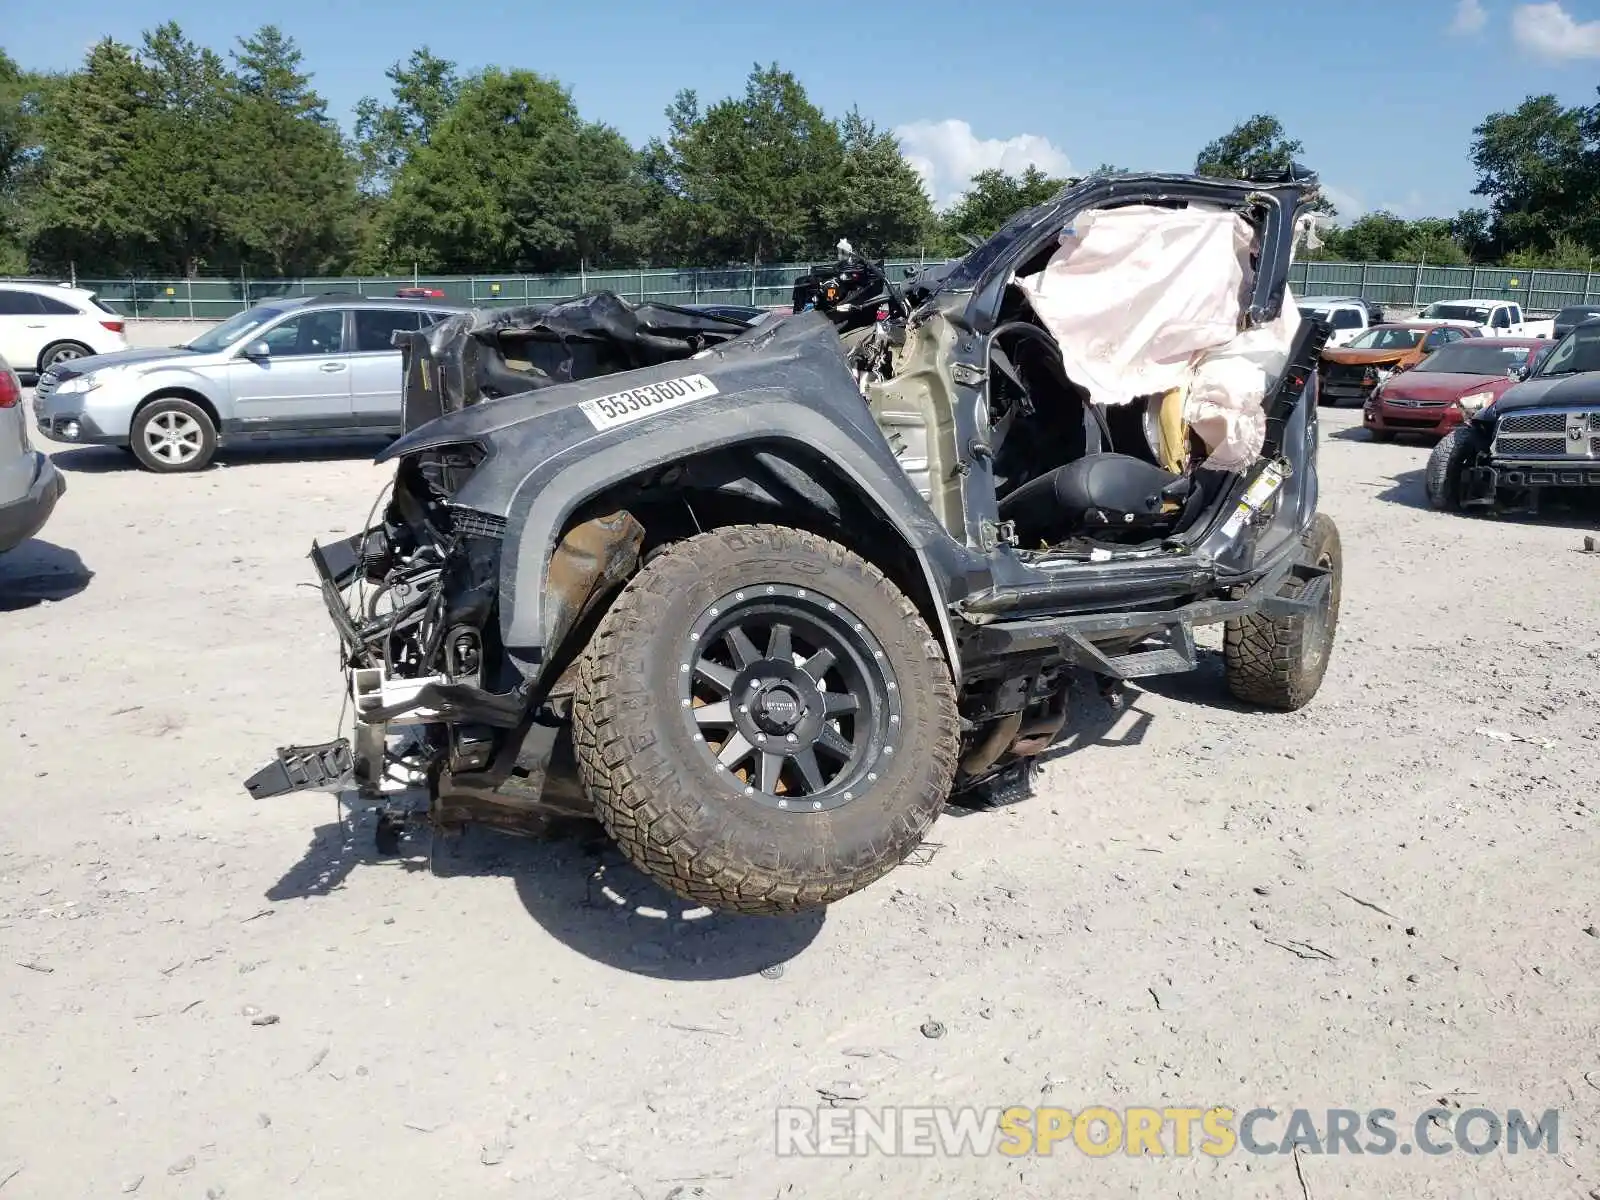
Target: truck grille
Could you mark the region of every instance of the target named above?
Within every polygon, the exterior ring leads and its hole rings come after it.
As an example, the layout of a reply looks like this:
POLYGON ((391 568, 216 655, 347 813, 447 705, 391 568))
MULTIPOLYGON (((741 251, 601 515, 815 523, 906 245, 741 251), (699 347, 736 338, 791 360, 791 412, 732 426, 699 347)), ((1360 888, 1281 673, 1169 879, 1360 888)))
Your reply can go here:
POLYGON ((1502 452, 1519 456, 1558 457, 1566 454, 1566 439, 1562 437, 1531 437, 1523 436, 1500 444, 1502 452))
POLYGON ((1600 456, 1600 414, 1565 410, 1540 410, 1542 411, 1507 413, 1498 423, 1492 450, 1495 458, 1593 461, 1600 456))
POLYGON ((1553 433, 1565 436, 1567 425, 1567 414, 1563 412, 1539 412, 1537 413, 1513 413, 1502 418, 1499 424, 1498 434, 1503 435, 1523 435, 1543 433, 1553 433))

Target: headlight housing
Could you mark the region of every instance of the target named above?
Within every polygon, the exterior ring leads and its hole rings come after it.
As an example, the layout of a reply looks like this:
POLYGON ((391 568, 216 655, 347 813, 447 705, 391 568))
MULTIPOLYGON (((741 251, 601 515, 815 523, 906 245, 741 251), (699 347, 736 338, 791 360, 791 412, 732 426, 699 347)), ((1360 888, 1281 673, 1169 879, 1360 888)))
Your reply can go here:
POLYGON ((1496 395, 1491 391, 1480 391, 1462 397, 1456 402, 1466 414, 1475 414, 1494 401, 1496 395))
POLYGON ((69 379, 59 384, 54 390, 55 395, 74 395, 85 394, 101 387, 103 381, 93 374, 89 374, 69 379))

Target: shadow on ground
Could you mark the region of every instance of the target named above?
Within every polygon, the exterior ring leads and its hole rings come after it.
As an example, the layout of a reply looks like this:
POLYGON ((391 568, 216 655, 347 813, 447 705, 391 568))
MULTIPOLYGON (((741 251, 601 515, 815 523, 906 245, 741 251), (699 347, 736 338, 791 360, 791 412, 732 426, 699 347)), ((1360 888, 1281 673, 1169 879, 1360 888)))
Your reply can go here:
MULTIPOLYGON (((1544 497, 1538 514, 1518 510, 1490 514, 1480 509, 1468 513, 1456 512, 1442 512, 1438 514, 1442 519, 1459 520, 1486 520, 1557 528, 1594 529, 1600 521, 1600 503, 1592 496, 1575 492, 1564 495, 1557 493, 1544 497)), ((1425 490, 1425 469, 1415 469, 1395 476, 1391 484, 1375 494, 1378 499, 1390 503, 1432 511, 1425 490)))
MULTIPOLYGON (((347 439, 288 439, 239 444, 221 449, 209 470, 214 471, 265 463, 315 462, 373 458, 392 439, 363 437, 347 439)), ((55 451, 50 458, 59 469, 73 473, 98 474, 143 470, 130 451, 104 446, 85 446, 55 451)))
POLYGON ((1356 425, 1328 434, 1331 439, 1336 440, 1375 444, 1391 444, 1425 449, 1429 449, 1439 441, 1438 435, 1430 433, 1397 433, 1390 443, 1378 443, 1362 425, 1356 425))
POLYGON ((1425 490, 1425 469, 1419 468, 1395 475, 1389 485, 1376 492, 1376 498, 1385 502, 1421 509, 1431 509, 1425 490))
MULTIPOLYGON (((424 830, 403 839, 400 870, 431 873, 440 878, 491 876, 510 879, 524 908, 550 935, 589 959, 630 973, 685 982, 719 980, 776 972, 814 941, 826 919, 822 910, 785 917, 747 917, 712 912, 671 895, 628 864, 597 824, 579 822, 546 839, 520 838, 474 827, 460 837, 432 837, 424 830)), ((304 857, 265 893, 270 902, 325 895, 337 890, 359 865, 378 865, 393 869, 398 861, 375 854, 371 814, 362 813, 344 823, 318 826, 304 857)), ((417 903, 427 903, 428 892, 418 889, 417 903)))
POLYGON ((1141 690, 1187 705, 1201 706, 1222 711, 1246 714, 1259 714, 1262 709, 1235 700, 1228 690, 1224 654, 1218 649, 1198 648, 1196 668, 1184 673, 1152 677, 1140 681, 1141 690))
POLYGON ((10 551, 0 555, 0 612, 18 611, 46 602, 57 602, 74 596, 85 589, 93 576, 77 553, 40 539, 33 539, 10 551))

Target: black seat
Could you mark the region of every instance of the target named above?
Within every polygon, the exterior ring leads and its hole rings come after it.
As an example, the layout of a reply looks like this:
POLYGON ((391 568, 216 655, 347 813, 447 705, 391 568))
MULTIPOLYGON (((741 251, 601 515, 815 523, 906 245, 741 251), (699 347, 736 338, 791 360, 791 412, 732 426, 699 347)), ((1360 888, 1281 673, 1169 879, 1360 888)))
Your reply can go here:
POLYGON ((1078 533, 1102 530, 1149 530, 1172 524, 1176 514, 1168 510, 1168 502, 1182 501, 1189 493, 1191 481, 1185 476, 1175 475, 1143 459, 1110 452, 1087 455, 1024 484, 999 501, 1001 519, 1014 521, 1023 543, 1056 542, 1078 533))

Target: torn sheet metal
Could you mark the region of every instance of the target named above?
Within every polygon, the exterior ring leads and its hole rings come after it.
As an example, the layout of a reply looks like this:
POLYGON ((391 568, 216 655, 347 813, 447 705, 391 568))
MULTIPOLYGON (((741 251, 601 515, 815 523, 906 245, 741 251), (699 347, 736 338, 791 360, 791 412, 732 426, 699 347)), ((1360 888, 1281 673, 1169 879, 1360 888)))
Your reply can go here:
POLYGON ((402 351, 404 387, 403 422, 407 433, 445 414, 486 401, 554 385, 681 360, 750 331, 749 321, 656 303, 632 304, 605 290, 564 302, 460 313, 418 333, 397 333, 395 341, 402 351))

